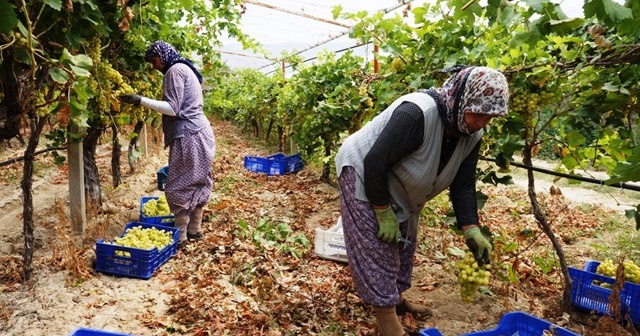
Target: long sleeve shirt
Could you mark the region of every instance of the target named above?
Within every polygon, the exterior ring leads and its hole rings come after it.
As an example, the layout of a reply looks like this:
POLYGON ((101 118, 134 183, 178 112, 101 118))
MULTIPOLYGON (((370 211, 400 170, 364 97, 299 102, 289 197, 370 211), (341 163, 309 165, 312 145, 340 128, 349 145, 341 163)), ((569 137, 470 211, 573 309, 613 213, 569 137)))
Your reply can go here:
MULTIPOLYGON (((395 109, 388 122, 364 159, 364 186, 367 197, 373 205, 384 205, 389 204, 391 198, 388 187, 388 171, 404 157, 417 149, 423 144, 424 126, 424 115, 419 106, 410 102, 404 102, 395 109)), ((478 224, 477 206, 475 184, 475 173, 480 145, 479 141, 472 151, 462 162, 450 187, 450 196, 459 227, 470 224, 478 224)), ((445 132, 441 143, 434 143, 433 146, 442 146, 441 153, 438 164, 438 175, 448 163, 457 145, 459 138, 447 136, 445 132)))

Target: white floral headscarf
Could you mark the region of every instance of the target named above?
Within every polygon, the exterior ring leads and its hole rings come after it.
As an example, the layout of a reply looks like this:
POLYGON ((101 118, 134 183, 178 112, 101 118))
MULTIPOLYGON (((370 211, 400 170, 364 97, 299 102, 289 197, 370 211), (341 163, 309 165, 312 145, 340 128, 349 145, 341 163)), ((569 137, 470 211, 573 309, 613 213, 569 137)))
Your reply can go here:
POLYGON ((450 126, 455 127, 457 131, 463 135, 469 135, 470 132, 464 120, 464 114, 468 113, 472 113, 497 116, 506 116, 508 111, 509 91, 508 83, 505 77, 500 71, 486 67, 465 67, 447 79, 441 88, 436 89, 446 107, 445 115, 441 115, 450 126))

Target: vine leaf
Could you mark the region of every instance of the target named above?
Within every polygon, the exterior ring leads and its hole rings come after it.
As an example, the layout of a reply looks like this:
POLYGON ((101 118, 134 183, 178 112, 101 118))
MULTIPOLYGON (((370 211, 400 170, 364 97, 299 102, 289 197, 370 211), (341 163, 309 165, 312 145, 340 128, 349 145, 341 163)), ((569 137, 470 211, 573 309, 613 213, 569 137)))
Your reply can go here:
POLYGON ((590 17, 595 16, 604 22, 609 26, 612 26, 627 19, 632 19, 633 17, 631 9, 625 7, 612 0, 595 0, 586 2, 583 8, 584 10, 585 17, 590 17))
POLYGON ((9 33, 17 23, 17 17, 15 13, 11 4, 9 4, 7 0, 0 0, 0 17, 4 18, 0 22, 0 33, 5 34, 9 33))
POLYGON ((615 183, 631 181, 640 181, 640 150, 634 150, 633 155, 632 155, 626 159, 626 162, 621 162, 614 168, 612 177, 606 181, 607 184, 611 184, 615 183))
POLYGON ((46 1, 42 1, 52 8, 58 11, 60 11, 62 7, 62 1, 60 0, 44 0, 46 1))
POLYGON ((69 79, 69 75, 66 72, 59 68, 51 68, 50 70, 49 68, 49 73, 52 79, 56 82, 62 84, 66 83, 69 79))

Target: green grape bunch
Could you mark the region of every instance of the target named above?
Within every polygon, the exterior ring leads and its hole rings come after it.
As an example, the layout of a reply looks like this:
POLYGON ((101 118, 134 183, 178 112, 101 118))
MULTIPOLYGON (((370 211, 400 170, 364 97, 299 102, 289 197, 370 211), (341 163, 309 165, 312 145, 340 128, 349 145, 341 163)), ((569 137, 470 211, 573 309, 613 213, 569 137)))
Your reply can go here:
POLYGON ((555 93, 551 92, 529 93, 531 92, 521 92, 511 96, 510 109, 521 116, 524 120, 527 133, 525 137, 529 137, 532 133, 535 127, 536 119, 535 121, 536 113, 538 112, 544 107, 552 103, 555 97, 555 93))
POLYGON ((470 302, 475 296, 480 286, 488 286, 489 284, 491 265, 487 264, 482 267, 479 266, 472 253, 467 253, 464 258, 458 261, 455 266, 460 286, 460 291, 463 301, 470 302))
MULTIPOLYGON (((624 275, 625 281, 632 282, 630 283, 640 284, 640 267, 630 260, 626 260, 623 262, 624 268, 624 275)), ((615 277, 618 266, 610 259, 606 259, 601 263, 599 264, 595 273, 610 277, 615 277)), ((602 284, 603 287, 608 287, 607 284, 602 284)))
POLYGON ((171 215, 171 212, 165 196, 161 196, 157 199, 152 199, 144 203, 142 211, 143 211, 144 216, 149 217, 154 217, 167 216, 171 215))
POLYGON ((134 226, 127 229, 122 237, 118 237, 114 238, 111 244, 121 246, 136 248, 144 250, 151 250, 154 248, 161 250, 173 243, 173 236, 171 231, 160 229, 154 227, 148 228, 144 228, 141 226, 134 226))

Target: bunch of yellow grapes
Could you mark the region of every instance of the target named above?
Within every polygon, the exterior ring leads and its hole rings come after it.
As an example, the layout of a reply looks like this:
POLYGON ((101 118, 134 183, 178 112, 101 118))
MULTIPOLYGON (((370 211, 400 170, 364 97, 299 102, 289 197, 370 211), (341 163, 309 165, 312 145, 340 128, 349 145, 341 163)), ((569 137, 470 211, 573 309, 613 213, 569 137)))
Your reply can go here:
POLYGON ((488 286, 489 282, 491 265, 487 264, 482 267, 479 266, 472 253, 467 253, 464 258, 458 261, 455 266, 458 277, 458 281, 460 285, 460 291, 463 301, 470 302, 475 296, 480 286, 488 286))
MULTIPOLYGON (((626 260, 623 262, 624 266, 624 274, 625 280, 633 283, 640 284, 640 268, 631 260, 626 260)), ((597 268, 596 273, 607 276, 612 277, 616 276, 617 265, 613 263, 613 261, 609 259, 605 259, 602 263, 599 264, 597 268)))
POLYGON ((150 250, 157 247, 159 251, 173 242, 173 237, 172 232, 153 227, 149 228, 142 228, 142 226, 134 226, 127 229, 122 237, 116 237, 112 242, 112 244, 120 246, 131 247, 146 250, 150 250))
POLYGON ((167 216, 171 214, 171 212, 165 196, 161 196, 157 199, 153 199, 149 200, 144 204, 142 209, 144 216, 148 217, 152 217, 167 216))
POLYGON ((548 105, 552 102, 555 97, 555 93, 551 92, 529 93, 524 92, 512 96, 511 101, 510 107, 512 111, 524 115, 531 115, 537 111, 538 107, 542 107, 548 105))
POLYGON ((551 104, 556 95, 552 92, 531 93, 523 92, 512 96, 510 105, 510 109, 520 115, 524 119, 527 134, 523 137, 527 138, 531 135, 535 126, 535 122, 534 117, 539 108, 551 104))

